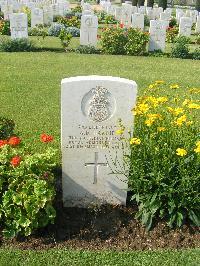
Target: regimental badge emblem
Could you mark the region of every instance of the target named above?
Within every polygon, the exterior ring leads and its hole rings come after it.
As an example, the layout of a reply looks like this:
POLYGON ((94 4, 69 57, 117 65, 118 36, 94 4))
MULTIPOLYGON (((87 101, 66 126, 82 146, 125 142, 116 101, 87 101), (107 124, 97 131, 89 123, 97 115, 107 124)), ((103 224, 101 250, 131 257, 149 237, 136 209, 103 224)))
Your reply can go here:
POLYGON ((110 118, 113 114, 115 110, 115 100, 111 94, 108 89, 107 89, 102 86, 95 86, 97 87, 93 88, 83 97, 82 102, 82 110, 85 116, 87 116, 89 120, 96 122, 102 122, 110 118))

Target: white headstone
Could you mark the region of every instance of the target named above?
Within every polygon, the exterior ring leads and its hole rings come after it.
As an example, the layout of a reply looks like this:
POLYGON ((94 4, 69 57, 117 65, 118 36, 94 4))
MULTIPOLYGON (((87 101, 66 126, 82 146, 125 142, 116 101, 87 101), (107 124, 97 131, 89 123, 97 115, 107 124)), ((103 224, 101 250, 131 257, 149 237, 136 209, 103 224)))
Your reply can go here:
POLYGON ((125 26, 123 27, 130 27, 131 25, 131 23, 132 9, 131 5, 127 4, 123 4, 122 7, 121 23, 125 26))
POLYGON ((97 42, 97 34, 98 24, 98 20, 97 16, 93 15, 82 15, 81 20, 80 37, 80 44, 83 45, 89 45, 96 46, 97 42))
POLYGON ((200 16, 198 16, 197 19, 195 30, 196 33, 200 33, 200 16))
POLYGON ((116 20, 119 20, 120 22, 121 18, 121 15, 122 11, 121 7, 116 7, 115 10, 115 15, 114 15, 116 20))
POLYGON ((149 51, 160 50, 164 52, 165 48, 166 29, 166 23, 165 21, 151 20, 150 23, 150 27, 149 31, 150 35, 149 47, 149 51))
POLYGON ((137 28, 143 30, 144 30, 144 14, 138 13, 136 13, 132 15, 132 26, 133 28, 137 28))
POLYGON ((145 6, 142 6, 138 7, 137 13, 144 14, 145 14, 145 6))
POLYGON ((182 17, 180 18, 179 31, 179 35, 181 35, 189 37, 191 34, 192 23, 192 19, 188 17, 182 17))
POLYGON ((51 6, 46 6, 43 8, 44 20, 44 24, 48 25, 52 25, 51 24, 53 21, 53 11, 51 6))
POLYGON ((63 200, 65 208, 74 206, 81 207, 86 207, 104 204, 125 205, 126 203, 127 190, 128 186, 126 177, 122 175, 112 174, 111 168, 115 168, 113 164, 117 156, 119 163, 123 167, 123 154, 128 152, 128 148, 123 146, 119 136, 114 133, 118 128, 118 119, 122 119, 123 124, 127 130, 133 126, 133 117, 130 110, 135 106, 137 87, 136 82, 125 79, 111 77, 93 76, 86 77, 81 77, 69 78, 62 80, 61 105, 62 137, 62 170, 63 200))
POLYGON ((11 37, 12 39, 21 38, 28 38, 28 27, 27 14, 21 13, 13 13, 10 17, 10 21, 11 37))
POLYGON ((32 9, 31 14, 31 27, 35 27, 35 25, 44 24, 44 21, 43 10, 39 8, 34 8, 36 9, 32 9))

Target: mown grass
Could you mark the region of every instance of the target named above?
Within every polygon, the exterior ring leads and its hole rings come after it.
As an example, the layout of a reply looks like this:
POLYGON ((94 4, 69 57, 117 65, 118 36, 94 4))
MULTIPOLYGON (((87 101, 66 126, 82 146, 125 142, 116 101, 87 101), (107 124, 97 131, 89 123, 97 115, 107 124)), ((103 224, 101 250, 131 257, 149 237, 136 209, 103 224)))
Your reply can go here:
MULTIPOLYGON (((134 80, 138 83, 139 95, 144 90, 145 86, 156 80, 164 80, 170 83, 179 83, 183 88, 183 94, 185 87, 197 87, 200 83, 200 65, 199 61, 151 57, 141 57, 102 55, 85 55, 73 53, 55 52, 34 52, 32 53, 0 53, 0 97, 1 101, 0 108, 0 115, 14 119, 17 126, 17 130, 21 133, 22 137, 28 138, 33 147, 39 148, 41 145, 38 139, 41 132, 46 132, 54 135, 56 141, 54 145, 59 148, 60 142, 60 84, 62 78, 81 75, 104 75, 117 76, 134 80)), ((58 40, 48 37, 47 42, 49 46, 54 45, 58 40)))
POLYGON ((0 250, 0 266, 21 266, 25 265, 32 266, 41 266, 45 265, 48 266, 52 265, 61 266, 65 266, 69 265, 74 266, 115 266, 140 266, 138 265, 147 266, 198 266, 200 263, 200 249, 196 249, 192 250, 172 251, 154 251, 120 252, 105 251, 101 252, 80 251, 64 250, 33 251, 2 250, 0 250))

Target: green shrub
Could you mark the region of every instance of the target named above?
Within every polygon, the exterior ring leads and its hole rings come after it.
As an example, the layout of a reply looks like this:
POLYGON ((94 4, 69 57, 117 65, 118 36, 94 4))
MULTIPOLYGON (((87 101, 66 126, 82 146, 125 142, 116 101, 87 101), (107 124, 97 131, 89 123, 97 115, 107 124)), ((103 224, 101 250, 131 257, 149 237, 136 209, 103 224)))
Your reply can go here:
POLYGON ((146 44, 148 43, 149 39, 149 34, 139 30, 138 29, 130 28, 129 30, 128 28, 127 36, 128 40, 124 48, 126 53, 126 54, 131 55, 139 55, 144 54, 144 53, 146 50, 146 44))
MULTIPOLYGON (((138 98, 136 106, 133 111, 135 118, 133 135, 131 135, 129 141, 131 150, 131 154, 125 159, 129 158, 128 166, 130 162, 129 179, 129 186, 133 195, 132 199, 138 203, 138 211, 136 217, 140 219, 145 226, 150 229, 153 223, 158 217, 167 221, 169 226, 180 226, 188 220, 196 226, 200 226, 200 188, 199 184, 200 178, 200 143, 199 126, 200 104, 196 93, 200 93, 198 89, 189 89, 181 87, 177 84, 166 85, 161 81, 156 81, 146 89, 144 95, 138 98), (173 93, 169 93, 171 89, 173 93)), ((124 127, 121 134, 123 134, 124 127)))
POLYGON ((67 29, 66 27, 66 32, 69 33, 74 37, 79 37, 80 35, 80 29, 79 29, 75 27, 68 27, 67 29))
POLYGON ((74 14, 77 13, 82 13, 82 9, 81 5, 77 5, 77 6, 71 9, 71 10, 74 14))
POLYGON ((16 39, 12 39, 2 38, 0 41, 0 51, 7 52, 25 52, 34 51, 36 49, 33 43, 33 42, 28 39, 24 38, 16 39))
POLYGON ((103 30, 101 37, 102 51, 107 54, 125 54, 125 45, 127 42, 127 37, 123 29, 116 27, 110 27, 112 28, 107 28, 103 30))
POLYGON ((106 24, 117 24, 117 19, 116 21, 113 15, 108 15, 108 13, 105 17, 104 22, 106 24))
POLYGON ((178 33, 178 28, 176 27, 169 27, 166 32, 166 42, 169 43, 174 43, 174 42, 177 37, 178 33))
POLYGON ((10 22, 7 20, 0 20, 0 35, 10 35, 10 22))
POLYGON ((8 138, 12 135, 13 135, 14 130, 15 126, 15 125, 14 121, 3 117, 0 117, 0 139, 3 140, 7 139, 8 138))
POLYGON ((163 8, 165 10, 167 7, 167 0, 158 0, 158 6, 163 8))
POLYGON ((199 13, 200 11, 200 0, 196 0, 195 10, 196 9, 199 13))
POLYGON ((43 37, 43 40, 47 35, 48 37, 48 29, 42 25, 37 25, 34 27, 29 29, 29 35, 31 36, 35 36, 39 37, 39 36, 43 37))
POLYGON ((197 34, 195 38, 195 43, 199 45, 200 45, 200 34, 197 34))
POLYGON ((98 21, 99 24, 104 24, 105 22, 105 18, 107 14, 105 11, 102 11, 97 13, 98 21))
POLYGON ((200 48, 196 48, 193 53, 192 58, 195 60, 200 60, 200 48))
POLYGON ((65 50, 66 51, 67 51, 67 47, 68 47, 73 36, 64 29, 63 28, 60 32, 59 36, 58 36, 61 42, 61 44, 65 50))
POLYGON ((74 16, 70 18, 61 17, 58 19, 58 23, 62 24, 66 27, 75 27, 80 28, 80 20, 75 16, 74 16))
POLYGON ((188 45, 190 41, 190 38, 184 36, 180 36, 175 39, 175 43, 173 45, 171 53, 171 56, 176 58, 180 58, 184 59, 189 57, 189 49, 188 45))
POLYGON ((175 19, 174 17, 170 19, 169 23, 169 27, 173 28, 173 27, 177 26, 177 22, 176 17, 175 19))
POLYGON ((87 45, 80 45, 77 49, 76 47, 76 52, 82 54, 98 54, 101 52, 93 46, 87 45))
MULTIPOLYGON (((18 235, 22 235, 29 236, 35 229, 43 227, 49 223, 53 223, 56 214, 52 204, 55 196, 54 181, 54 177, 51 170, 55 167, 55 152, 52 148, 46 147, 45 153, 31 153, 22 143, 20 137, 11 137, 6 141, 4 140, 0 140, 0 223, 5 237, 14 237, 18 235)), ((52 138, 51 136, 46 135, 46 136, 43 142, 51 142, 52 138)), ((44 145, 49 145, 48 143, 44 145)))

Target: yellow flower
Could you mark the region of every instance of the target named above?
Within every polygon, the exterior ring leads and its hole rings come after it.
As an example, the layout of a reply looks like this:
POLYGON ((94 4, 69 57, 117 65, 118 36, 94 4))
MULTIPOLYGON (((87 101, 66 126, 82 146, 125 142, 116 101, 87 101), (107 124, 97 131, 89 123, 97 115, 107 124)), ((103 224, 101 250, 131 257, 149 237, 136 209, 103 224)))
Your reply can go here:
POLYGON ((115 134, 118 135, 122 135, 124 133, 124 129, 119 129, 115 131, 115 134))
POLYGON ((178 115, 183 113, 184 111, 184 109, 179 107, 173 109, 172 107, 168 107, 168 109, 167 107, 168 111, 176 116, 178 116, 178 115))
POLYGON ((192 125, 193 123, 193 121, 187 121, 186 124, 188 126, 192 125))
POLYGON ((162 116, 159 114, 147 114, 147 117, 150 119, 154 119, 154 120, 158 119, 162 119, 162 116))
POLYGON ((140 104, 138 104, 133 110, 134 115, 141 115, 145 113, 149 110, 149 108, 148 104, 142 103, 140 104))
POLYGON ((168 101, 168 98, 166 97, 158 97, 157 100, 159 103, 164 103, 168 101))
POLYGON ((151 118, 149 120, 148 118, 145 122, 146 125, 150 127, 155 121, 155 119, 151 118))
POLYGON ((183 123, 184 121, 185 123, 187 118, 186 115, 183 115, 177 119, 174 123, 178 126, 181 126, 183 123))
POLYGON ((179 87, 179 85, 177 84, 172 84, 174 85, 170 85, 170 89, 178 89, 179 87))
POLYGON ((196 148, 193 150, 197 153, 200 153, 200 142, 199 140, 196 144, 196 148))
POLYGON ((158 80, 154 82, 158 85, 159 84, 163 84, 165 82, 162 80, 158 80))
POLYGON ((158 132, 162 132, 166 131, 166 128, 164 127, 158 127, 157 130, 158 132))
POLYGON ((184 106, 188 105, 191 101, 192 100, 187 99, 186 98, 182 104, 184 106))
POLYGON ((138 138, 133 138, 130 140, 130 144, 133 145, 140 145, 141 144, 141 140, 138 138))
POLYGON ((188 108, 191 109, 200 109, 200 105, 199 105, 195 103, 190 103, 192 104, 188 104, 188 108))
POLYGON ((149 87, 149 89, 153 89, 155 86, 155 84, 150 84, 149 87))
POLYGON ((187 153, 187 151, 186 150, 181 148, 177 148, 176 150, 176 154, 179 156, 183 156, 182 157, 186 155, 187 153))

